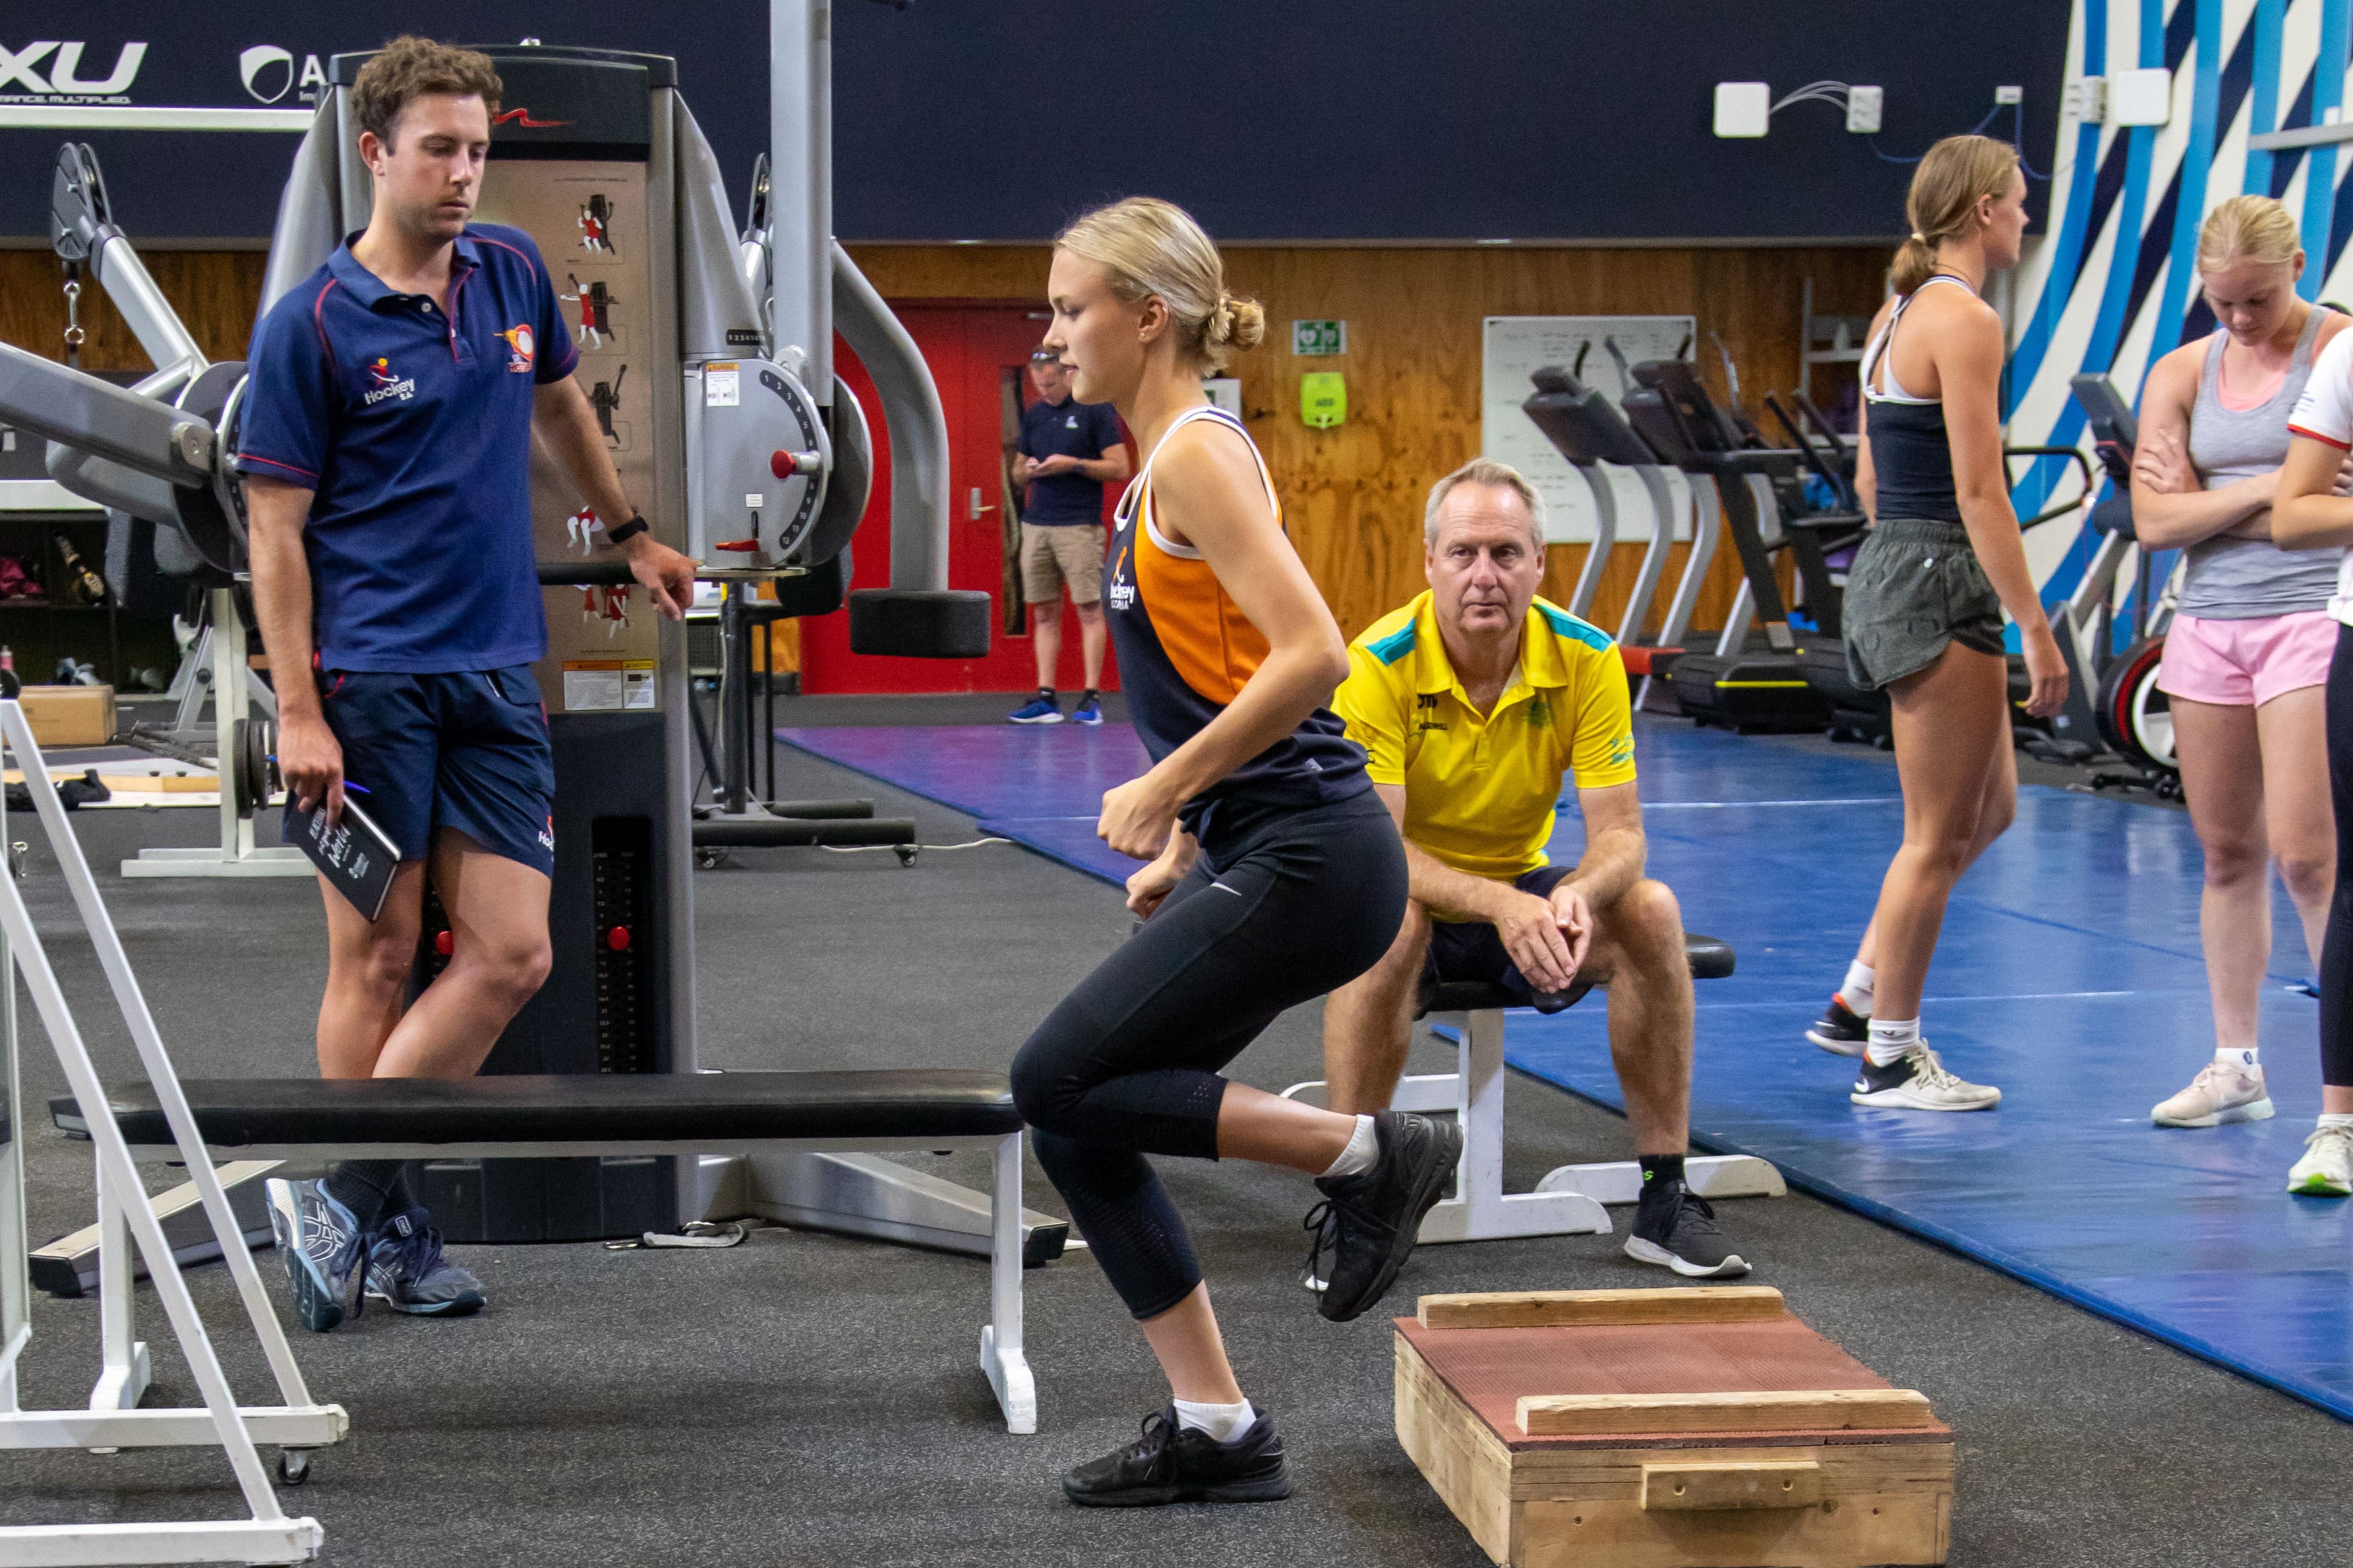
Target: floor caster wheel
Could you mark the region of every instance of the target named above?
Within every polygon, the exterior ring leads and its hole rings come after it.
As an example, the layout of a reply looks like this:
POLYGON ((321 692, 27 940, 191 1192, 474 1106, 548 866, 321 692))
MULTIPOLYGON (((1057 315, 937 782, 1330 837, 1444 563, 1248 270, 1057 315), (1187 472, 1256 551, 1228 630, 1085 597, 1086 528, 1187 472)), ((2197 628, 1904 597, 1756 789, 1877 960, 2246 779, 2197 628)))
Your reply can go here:
POLYGON ((294 1449, 280 1449, 277 1461, 276 1471, 280 1482, 289 1487, 303 1486, 311 1477, 311 1460, 309 1451, 294 1449))
POLYGON ((920 846, 894 845, 893 849, 902 868, 913 866, 916 860, 920 846))

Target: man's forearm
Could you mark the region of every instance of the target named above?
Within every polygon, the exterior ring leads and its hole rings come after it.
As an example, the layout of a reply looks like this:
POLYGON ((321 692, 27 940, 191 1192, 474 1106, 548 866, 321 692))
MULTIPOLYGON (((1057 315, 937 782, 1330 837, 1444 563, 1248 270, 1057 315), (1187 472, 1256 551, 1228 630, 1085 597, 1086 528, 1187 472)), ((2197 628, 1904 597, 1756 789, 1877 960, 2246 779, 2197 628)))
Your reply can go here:
POLYGON ((1643 877, 1647 853, 1646 839, 1641 833, 1617 826, 1592 835, 1568 882, 1583 894, 1590 906, 1599 910, 1617 901, 1643 877))
POLYGON ((1409 840, 1405 842, 1411 900, 1434 914, 1461 920, 1493 920, 1498 894, 1512 891, 1508 885, 1459 871, 1409 840))
POLYGON ((315 649, 311 633, 312 595, 307 559, 299 535, 258 529, 249 531, 249 562, 256 617, 270 667, 272 693, 283 716, 314 717, 319 710, 318 692, 310 673, 315 649))

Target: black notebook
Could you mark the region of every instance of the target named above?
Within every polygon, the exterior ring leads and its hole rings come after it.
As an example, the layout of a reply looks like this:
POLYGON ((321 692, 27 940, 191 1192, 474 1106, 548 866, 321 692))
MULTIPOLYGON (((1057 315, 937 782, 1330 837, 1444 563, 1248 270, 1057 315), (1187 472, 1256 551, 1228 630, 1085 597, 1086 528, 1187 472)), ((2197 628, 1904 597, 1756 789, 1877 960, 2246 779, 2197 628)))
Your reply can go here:
POLYGON ((376 921, 386 900, 399 859, 396 847, 356 803, 346 795, 339 822, 330 823, 323 799, 307 811, 298 809, 289 813, 290 840, 297 844, 341 893, 371 922, 376 921))

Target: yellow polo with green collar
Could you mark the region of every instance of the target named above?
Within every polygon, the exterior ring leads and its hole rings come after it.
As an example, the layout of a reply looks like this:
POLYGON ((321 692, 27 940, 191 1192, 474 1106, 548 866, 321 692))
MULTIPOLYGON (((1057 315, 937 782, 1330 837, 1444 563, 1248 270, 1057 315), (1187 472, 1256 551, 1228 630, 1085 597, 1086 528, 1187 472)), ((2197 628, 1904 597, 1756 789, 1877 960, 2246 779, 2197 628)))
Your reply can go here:
POLYGON ((1374 624, 1350 647, 1351 672, 1332 702, 1351 737, 1366 749, 1372 782, 1407 789, 1404 837, 1455 870, 1506 882, 1544 866, 1564 776, 1572 774, 1580 790, 1632 783, 1636 775, 1630 694, 1625 669, 1607 634, 1539 597, 1527 611, 1517 675, 1487 715, 1473 708, 1447 656, 1437 625, 1432 593, 1427 593, 1374 624))

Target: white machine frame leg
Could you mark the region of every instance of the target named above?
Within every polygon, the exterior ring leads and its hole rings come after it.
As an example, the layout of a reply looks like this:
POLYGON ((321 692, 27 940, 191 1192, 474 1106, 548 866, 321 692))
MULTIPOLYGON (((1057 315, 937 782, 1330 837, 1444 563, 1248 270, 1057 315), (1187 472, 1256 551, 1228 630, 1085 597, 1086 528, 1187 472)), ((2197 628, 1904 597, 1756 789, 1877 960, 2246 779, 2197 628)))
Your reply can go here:
POLYGON ((209 593, 209 624, 203 636, 211 654, 215 761, 218 776, 220 841, 216 848, 147 848, 120 865, 124 878, 314 877, 314 868, 301 849, 290 846, 256 847, 253 818, 238 815, 235 792, 236 722, 249 716, 257 693, 248 668, 249 638, 232 590, 216 588, 209 593))
MULTIPOLYGON (((98 1167, 101 1224, 101 1313, 108 1366, 91 1409, 26 1412, 16 1405, 15 1365, 31 1338, 21 1234, 12 1237, 0 1278, 6 1376, 0 1378, 0 1449, 201 1446, 223 1450, 248 1507, 247 1520, 0 1527, 0 1562, 56 1565, 218 1563, 274 1564, 307 1562, 318 1554, 324 1534, 314 1519, 289 1517, 280 1510, 256 1446, 258 1439, 301 1448, 339 1440, 348 1425, 342 1407, 313 1404, 194 1122, 186 1100, 21 708, 0 701, 0 739, 16 757, 138 1055, 201 1199, 283 1402, 275 1407, 240 1408, 116 1122, 103 1112, 105 1090, 15 879, 0 874, 0 929, 77 1101, 85 1108, 98 1167), (141 1380, 129 1296, 131 1269, 124 1232, 144 1263, 203 1400, 202 1407, 153 1411, 130 1408, 141 1380)), ((21 1230, 22 1142, 13 1137, 0 1155, 6 1173, 0 1231, 21 1230)), ((20 1136, 25 1119, 15 1097, 16 1038, 11 1007, 5 1044, 13 1121, 20 1136)))
POLYGON ((1038 1410, 1035 1380, 1025 1355, 1023 1307, 1022 1136, 1018 1131, 1002 1140, 995 1153, 995 1178, 992 1189, 991 1320, 981 1332, 980 1362, 1006 1417, 1008 1432, 1019 1436, 1037 1432, 1038 1410))
POLYGON ((129 1222, 118 1194, 105 1178, 103 1160, 97 1163, 98 1221, 100 1232, 100 1306, 101 1327, 101 1372, 90 1398, 92 1410, 132 1410, 138 1406, 150 1383, 150 1361, 147 1345, 135 1338, 135 1300, 133 1259, 129 1222))

